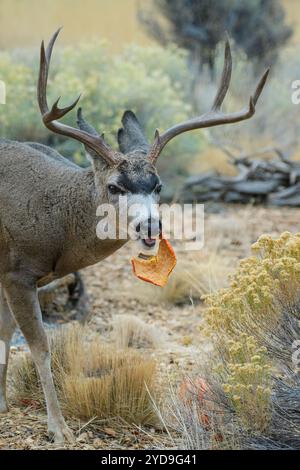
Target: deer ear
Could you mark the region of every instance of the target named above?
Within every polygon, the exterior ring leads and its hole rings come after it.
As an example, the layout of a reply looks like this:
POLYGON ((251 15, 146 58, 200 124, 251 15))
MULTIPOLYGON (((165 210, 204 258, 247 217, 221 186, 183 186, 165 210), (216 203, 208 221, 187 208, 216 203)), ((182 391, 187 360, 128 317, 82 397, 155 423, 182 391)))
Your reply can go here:
POLYGON ((120 151, 125 154, 138 150, 139 150, 143 153, 147 154, 149 149, 149 145, 147 141, 143 130, 138 120, 133 112, 127 109, 123 115, 122 120, 123 128, 119 129, 118 134, 118 142, 120 151))
MULTIPOLYGON (((77 124, 80 129, 92 135, 97 136, 104 138, 104 134, 100 135, 93 126, 86 121, 83 116, 82 109, 83 108, 79 107, 77 113, 77 124)), ((97 166, 100 162, 104 165, 107 166, 107 165, 106 161, 99 156, 95 151, 86 145, 85 146, 86 154, 87 158, 91 163, 96 164, 97 161, 97 166)))

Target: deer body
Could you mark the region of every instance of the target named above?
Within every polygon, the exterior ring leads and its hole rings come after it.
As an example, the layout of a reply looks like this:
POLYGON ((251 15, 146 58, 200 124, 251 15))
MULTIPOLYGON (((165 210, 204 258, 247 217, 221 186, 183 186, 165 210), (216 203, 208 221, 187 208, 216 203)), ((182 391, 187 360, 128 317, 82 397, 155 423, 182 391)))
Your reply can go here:
POLYGON ((95 175, 91 169, 84 169, 72 164, 65 157, 54 158, 26 144, 8 141, 0 142, 1 167, 0 184, 0 250, 1 256, 0 275, 24 268, 28 275, 40 285, 50 279, 60 277, 97 262, 103 259, 124 244, 125 240, 99 240, 96 235, 96 209, 100 203, 106 202, 105 193, 99 185, 95 187, 95 175))
POLYGON ((120 195, 127 195, 128 207, 138 203, 144 208, 136 226, 136 237, 148 248, 153 246, 160 231, 158 212, 151 207, 159 202, 160 182, 155 165, 160 152, 171 139, 184 132, 194 129, 238 122, 250 118, 255 113, 255 106, 266 81, 267 73, 260 80, 248 106, 240 112, 228 114, 222 112, 221 107, 230 83, 231 71, 230 45, 226 43, 223 75, 211 110, 204 115, 176 125, 161 134, 156 131, 154 143, 150 146, 136 117, 131 111, 125 111, 122 120, 123 128, 118 131, 119 151, 113 150, 93 127, 83 119, 82 112, 78 111, 78 129, 65 125, 58 120, 75 107, 78 101, 65 108, 58 108, 58 101, 49 109, 47 101, 46 90, 52 50, 59 31, 52 36, 46 51, 42 42, 38 88, 38 101, 44 124, 49 130, 77 140, 83 144, 92 163, 91 168, 83 169, 71 163, 53 149, 37 143, 21 143, 0 139, 0 280, 1 284, 0 307, 0 341, 5 342, 6 352, 5 364, 0 364, 0 412, 7 412, 6 390, 6 376, 10 342, 17 323, 27 341, 41 380, 47 407, 49 435, 59 442, 72 438, 72 434, 66 425, 58 403, 51 372, 49 346, 43 326, 41 312, 37 294, 37 287, 72 272, 102 260, 121 247, 127 239, 99 240, 96 234, 97 217, 95 212, 100 204, 109 203, 118 212, 120 208, 120 195))

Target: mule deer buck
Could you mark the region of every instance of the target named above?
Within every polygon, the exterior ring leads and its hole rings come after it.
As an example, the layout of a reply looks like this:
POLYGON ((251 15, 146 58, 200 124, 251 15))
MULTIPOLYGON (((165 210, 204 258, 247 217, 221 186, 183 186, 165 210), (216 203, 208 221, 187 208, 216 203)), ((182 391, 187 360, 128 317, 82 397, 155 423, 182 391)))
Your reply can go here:
POLYGON ((156 130, 153 144, 149 145, 140 124, 132 111, 125 111, 122 120, 123 127, 118 132, 119 151, 113 150, 88 122, 84 120, 81 110, 78 111, 78 129, 64 124, 58 121, 75 107, 79 99, 65 108, 58 108, 58 99, 49 109, 46 95, 47 83, 52 50, 60 29, 52 37, 47 48, 41 45, 38 87, 38 102, 44 124, 51 131, 75 139, 84 145, 92 166, 85 170, 72 163, 51 148, 37 143, 23 143, 6 140, 0 140, 1 183, 0 188, 0 247, 1 259, 0 270, 1 292, 0 339, 6 345, 6 363, 0 366, 0 412, 7 412, 6 390, 6 378, 10 341, 17 324, 20 328, 29 346, 41 380, 47 407, 49 437, 57 442, 72 439, 72 434, 65 422, 59 407, 51 372, 49 345, 43 326, 37 292, 37 288, 68 274, 100 261, 119 249, 127 240, 100 240, 96 235, 96 208, 103 203, 110 203, 118 209, 119 194, 128 195, 128 205, 139 200, 146 209, 136 228, 145 247, 152 247, 160 227, 158 214, 151 209, 151 203, 158 203, 161 184, 156 168, 156 162, 165 145, 176 136, 191 130, 238 122, 253 117, 255 106, 267 79, 268 71, 261 78, 248 106, 242 111, 226 114, 220 110, 230 83, 232 65, 229 41, 226 42, 224 65, 221 81, 211 110, 202 116, 175 125, 161 134, 156 130), (152 233, 148 236, 150 226, 152 233))

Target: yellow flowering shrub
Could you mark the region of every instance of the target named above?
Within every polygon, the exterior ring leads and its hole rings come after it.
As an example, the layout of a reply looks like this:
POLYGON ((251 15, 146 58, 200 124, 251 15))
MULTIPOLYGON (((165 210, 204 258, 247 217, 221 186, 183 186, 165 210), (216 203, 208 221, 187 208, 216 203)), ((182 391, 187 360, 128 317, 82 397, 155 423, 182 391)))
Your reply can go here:
POLYGON ((253 256, 241 261, 236 274, 232 277, 229 287, 205 298, 208 307, 205 313, 203 332, 211 337, 218 355, 217 364, 215 371, 221 379, 223 389, 240 418, 244 426, 262 431, 268 424, 270 415, 271 373, 276 367, 266 347, 262 346, 264 336, 267 331, 272 331, 279 322, 283 311, 289 309, 295 314, 295 309, 300 293, 300 233, 293 235, 285 231, 277 240, 267 235, 263 235, 252 247, 253 256))

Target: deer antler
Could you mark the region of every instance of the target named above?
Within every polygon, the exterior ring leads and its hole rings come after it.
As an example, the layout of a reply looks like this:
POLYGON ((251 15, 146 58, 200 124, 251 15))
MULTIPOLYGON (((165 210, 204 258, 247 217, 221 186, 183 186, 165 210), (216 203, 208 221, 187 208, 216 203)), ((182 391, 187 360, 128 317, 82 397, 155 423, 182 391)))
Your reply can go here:
POLYGON ((39 105, 43 121, 46 127, 52 131, 59 134, 70 137, 81 142, 89 147, 106 160, 109 165, 116 165, 120 160, 120 154, 112 149, 104 140, 101 136, 92 134, 86 131, 72 127, 56 121, 65 115, 75 107, 80 99, 80 95, 72 104, 64 108, 58 108, 59 97, 50 110, 49 109, 47 101, 47 83, 50 63, 53 47, 61 28, 59 28, 53 35, 45 52, 44 42, 42 40, 40 56, 40 66, 37 92, 39 105))
POLYGON ((229 39, 226 40, 224 59, 224 65, 220 84, 212 107, 210 111, 201 116, 181 123, 173 126, 160 135, 158 129, 155 131, 155 140, 148 155, 151 162, 155 163, 159 155, 167 143, 179 134, 195 129, 211 127, 224 124, 234 123, 248 119, 254 115, 255 111, 255 106, 260 95, 264 87, 269 71, 269 69, 264 73, 257 85, 254 95, 250 97, 248 108, 238 112, 226 114, 221 111, 221 107, 229 87, 230 83, 232 67, 232 60, 229 39))

